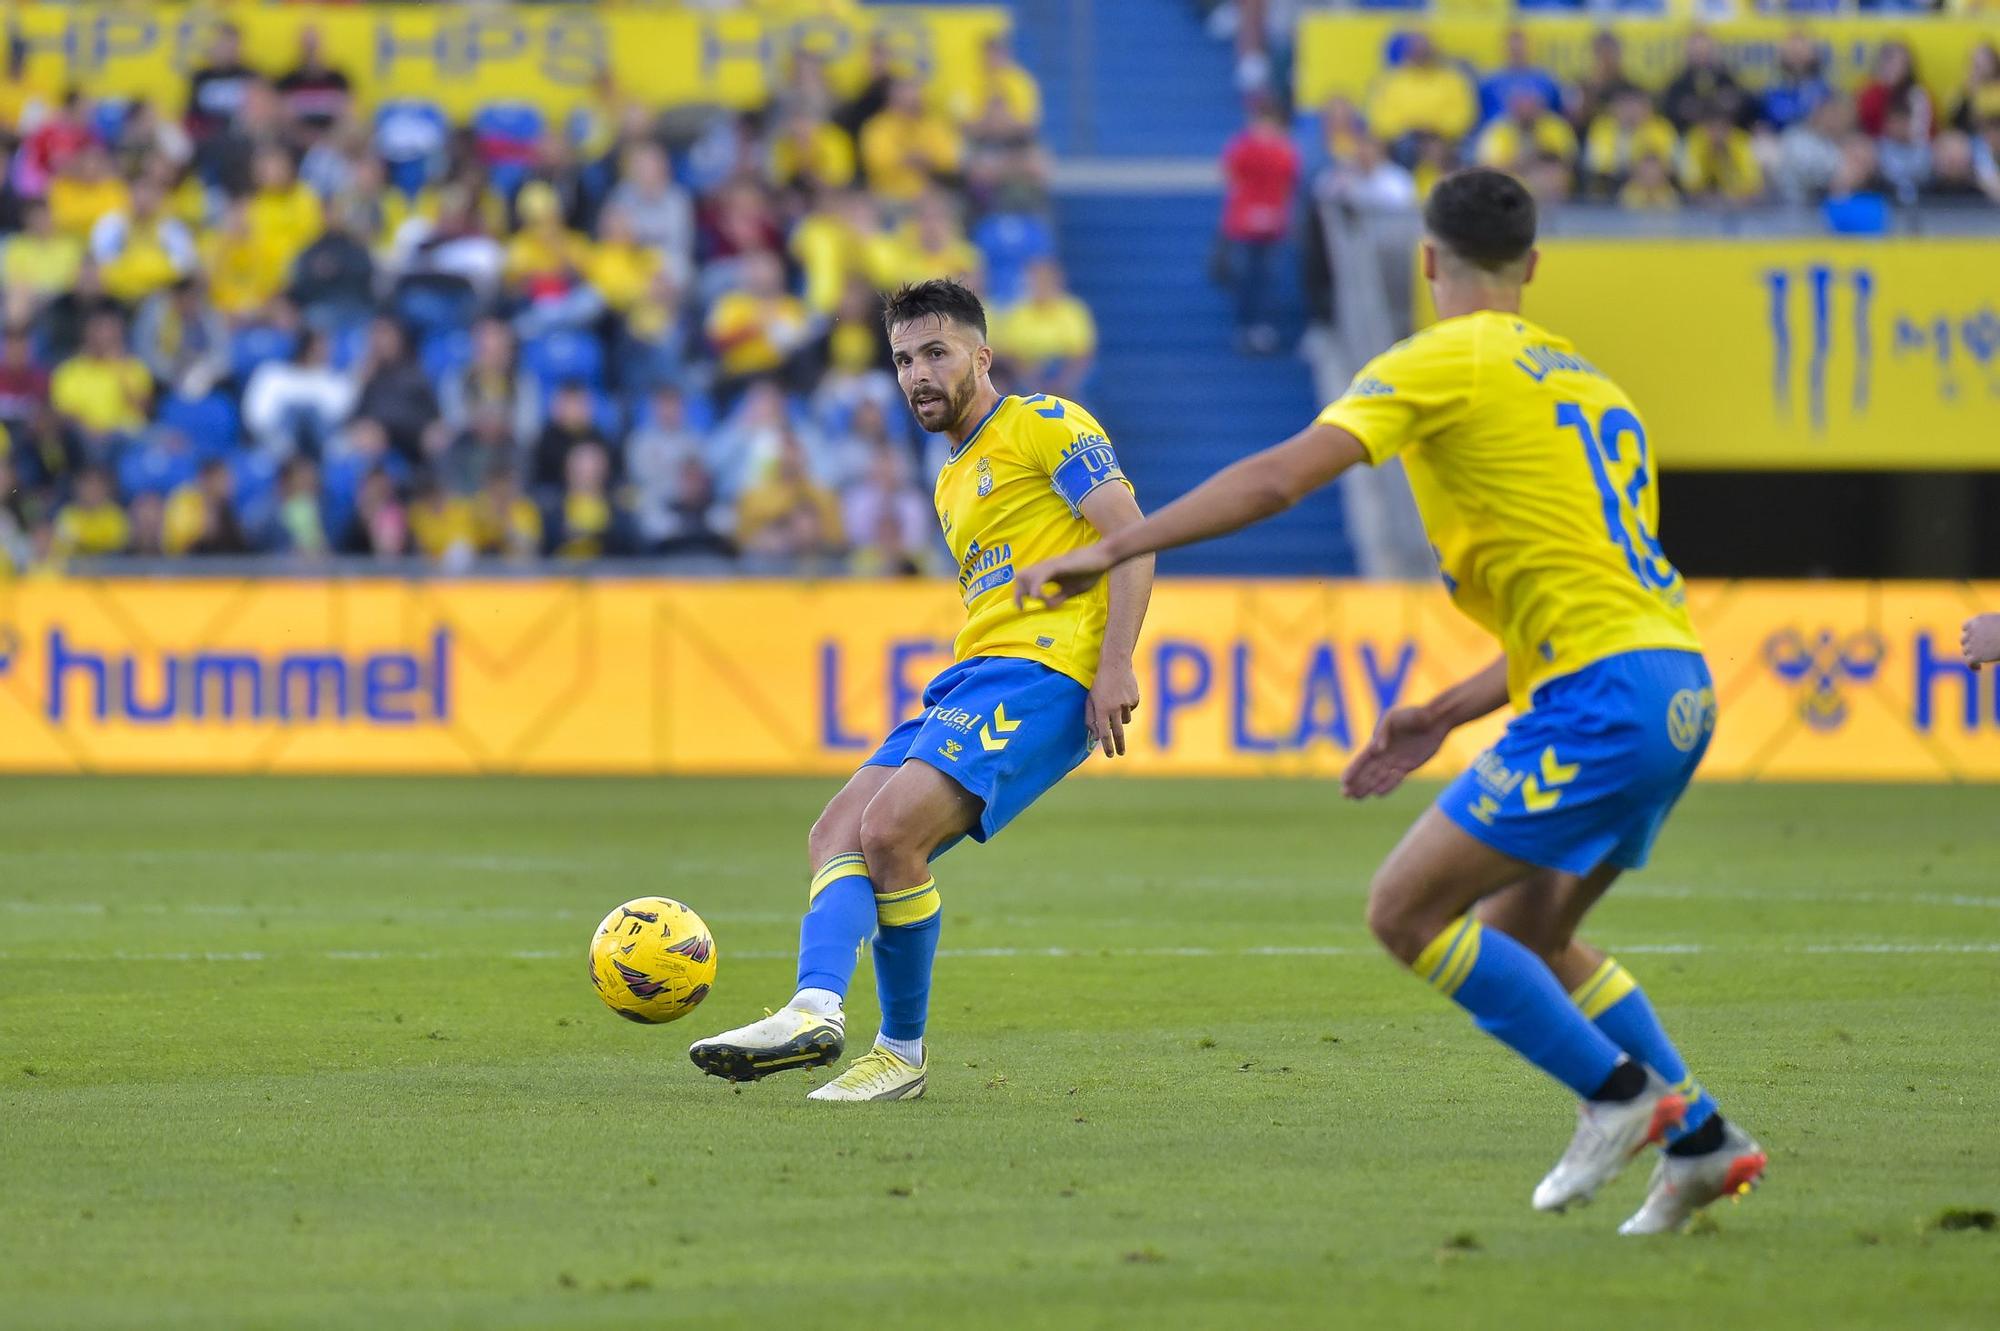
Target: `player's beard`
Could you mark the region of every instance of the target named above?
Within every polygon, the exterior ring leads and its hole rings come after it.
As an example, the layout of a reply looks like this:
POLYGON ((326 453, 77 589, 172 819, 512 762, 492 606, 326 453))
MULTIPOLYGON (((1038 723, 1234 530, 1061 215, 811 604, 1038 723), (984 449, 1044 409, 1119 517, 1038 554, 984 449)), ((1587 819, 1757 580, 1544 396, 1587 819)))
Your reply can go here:
POLYGON ((978 389, 978 375, 976 369, 969 369, 958 383, 952 385, 941 394, 942 404, 932 409, 938 411, 934 425, 914 400, 910 404, 920 423, 926 430, 941 433, 968 423, 965 418, 978 389))

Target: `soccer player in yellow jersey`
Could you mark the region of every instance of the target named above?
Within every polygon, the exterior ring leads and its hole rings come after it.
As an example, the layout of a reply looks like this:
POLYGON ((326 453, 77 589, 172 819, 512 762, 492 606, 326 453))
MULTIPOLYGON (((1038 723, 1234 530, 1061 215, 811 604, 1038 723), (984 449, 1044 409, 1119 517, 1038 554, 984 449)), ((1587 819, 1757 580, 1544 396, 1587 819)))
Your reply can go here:
POLYGON ((1448 589, 1458 607, 1500 639, 1502 658, 1424 705, 1391 711, 1342 778, 1350 798, 1384 794, 1432 756, 1452 729, 1512 702, 1516 715, 1501 740, 1441 794, 1374 875, 1367 922, 1385 948, 1472 1015, 1479 1027, 1570 1088, 1581 1104, 1573 1142, 1532 1196, 1536 1208, 1554 1211, 1587 1199, 1649 1142, 1667 1146, 1645 1202, 1621 1233, 1676 1230, 1707 1202, 1748 1190, 1762 1174, 1766 1156, 1694 1081, 1634 979, 1616 962, 1574 936, 1581 918, 1623 870, 1637 868, 1703 755, 1715 722, 1715 692, 1684 606, 1684 582, 1659 547, 1654 453, 1634 403, 1567 341, 1522 316, 1522 289, 1535 271, 1535 208, 1525 188, 1501 171, 1474 168, 1441 180, 1426 206, 1422 259, 1440 321, 1373 360, 1308 429, 1237 463, 1147 520, 1021 571, 1016 597, 1060 605, 1130 559, 1236 530, 1284 508, 1354 465, 1403 456, 1448 589))
POLYGON ((1153 581, 1150 557, 1132 558, 1106 580, 1056 606, 1021 606, 1011 593, 1016 567, 1113 537, 1141 521, 1141 511, 1102 427, 1077 404, 1042 394, 1001 397, 992 385, 985 313, 975 294, 955 281, 933 280, 902 288, 887 303, 885 319, 900 383, 919 424, 953 444, 935 485, 936 506, 968 616, 949 666, 924 690, 924 712, 900 725, 827 806, 808 837, 813 877, 801 933, 796 994, 785 1009, 763 1020, 694 1044, 689 1057, 706 1072, 738 1081, 835 1061, 845 1047, 843 1000, 863 946, 872 940, 883 1027, 872 1048, 808 1098, 820 1100, 895 1100, 922 1095, 928 1070, 924 1036, 941 907, 928 863, 964 836, 985 842, 1101 745, 1107 757, 1125 753, 1125 727, 1140 699, 1131 660, 1153 581))

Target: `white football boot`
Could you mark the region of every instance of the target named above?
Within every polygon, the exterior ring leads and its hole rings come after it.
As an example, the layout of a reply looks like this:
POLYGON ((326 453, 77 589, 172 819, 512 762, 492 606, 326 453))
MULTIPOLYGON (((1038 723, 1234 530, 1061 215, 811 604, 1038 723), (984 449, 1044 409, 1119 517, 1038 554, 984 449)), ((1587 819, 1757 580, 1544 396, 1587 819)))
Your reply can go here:
POLYGON ((1761 1180, 1769 1159, 1755 1140, 1733 1122, 1724 1121, 1724 1141, 1717 1149, 1695 1156, 1662 1155, 1653 1175, 1644 1204, 1619 1227, 1620 1235, 1649 1235, 1673 1232, 1683 1228, 1698 1210, 1725 1197, 1735 1200, 1749 1193, 1761 1180))
POLYGON ((838 1012, 828 1015, 788 1007, 753 1023, 697 1042, 688 1049, 691 1061, 705 1073, 734 1081, 754 1081, 772 1073, 797 1068, 823 1066, 837 1061, 844 1049, 844 1016, 838 1012))
POLYGON ((1579 1104, 1577 1131, 1560 1159, 1533 1191, 1533 1205, 1536 1210, 1558 1212, 1570 1205, 1587 1201, 1646 1146, 1657 1144, 1684 1119, 1689 1104, 1652 1070, 1646 1069, 1646 1088, 1632 1100, 1620 1102, 1584 1101, 1579 1104))

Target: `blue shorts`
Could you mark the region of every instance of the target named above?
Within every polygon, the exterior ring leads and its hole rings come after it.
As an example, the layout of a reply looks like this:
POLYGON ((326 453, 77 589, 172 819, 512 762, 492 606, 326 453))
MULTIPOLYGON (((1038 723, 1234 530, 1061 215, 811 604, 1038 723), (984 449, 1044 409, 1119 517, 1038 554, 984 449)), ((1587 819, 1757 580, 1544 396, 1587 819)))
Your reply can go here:
POLYGON ((1544 685, 1533 693, 1529 710, 1513 719, 1500 740, 1439 796, 1438 807, 1469 834, 1492 848, 1529 863, 1583 876, 1607 862, 1628 870, 1643 867, 1659 830, 1703 758, 1717 719, 1712 677, 1700 653, 1679 650, 1640 650, 1609 657, 1544 685))
MULTIPOLYGON (((1086 688, 1074 679, 1035 661, 987 655, 954 663, 929 682, 922 696, 925 711, 896 727, 865 765, 898 767, 910 760, 922 761, 947 775, 984 804, 981 819, 968 835, 984 843, 1088 756, 1091 741, 1085 717, 1086 688)), ((948 841, 933 853, 933 858, 954 843, 948 841)))

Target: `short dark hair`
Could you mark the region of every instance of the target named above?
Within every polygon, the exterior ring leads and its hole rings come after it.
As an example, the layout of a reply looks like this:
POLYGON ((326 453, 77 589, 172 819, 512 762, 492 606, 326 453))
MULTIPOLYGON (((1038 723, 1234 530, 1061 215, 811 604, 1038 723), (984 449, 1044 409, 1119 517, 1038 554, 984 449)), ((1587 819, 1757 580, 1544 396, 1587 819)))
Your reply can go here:
POLYGON ((941 318, 976 330, 983 342, 987 334, 986 314, 978 296, 962 283, 948 278, 938 278, 902 286, 889 297, 884 308, 884 326, 892 332, 897 326, 929 317, 941 318))
POLYGON ((1536 231, 1536 205, 1526 188, 1509 174, 1489 168, 1475 167, 1451 173, 1436 184, 1424 212, 1424 225, 1431 236, 1458 257, 1482 270, 1497 271, 1523 260, 1533 247, 1536 231))

